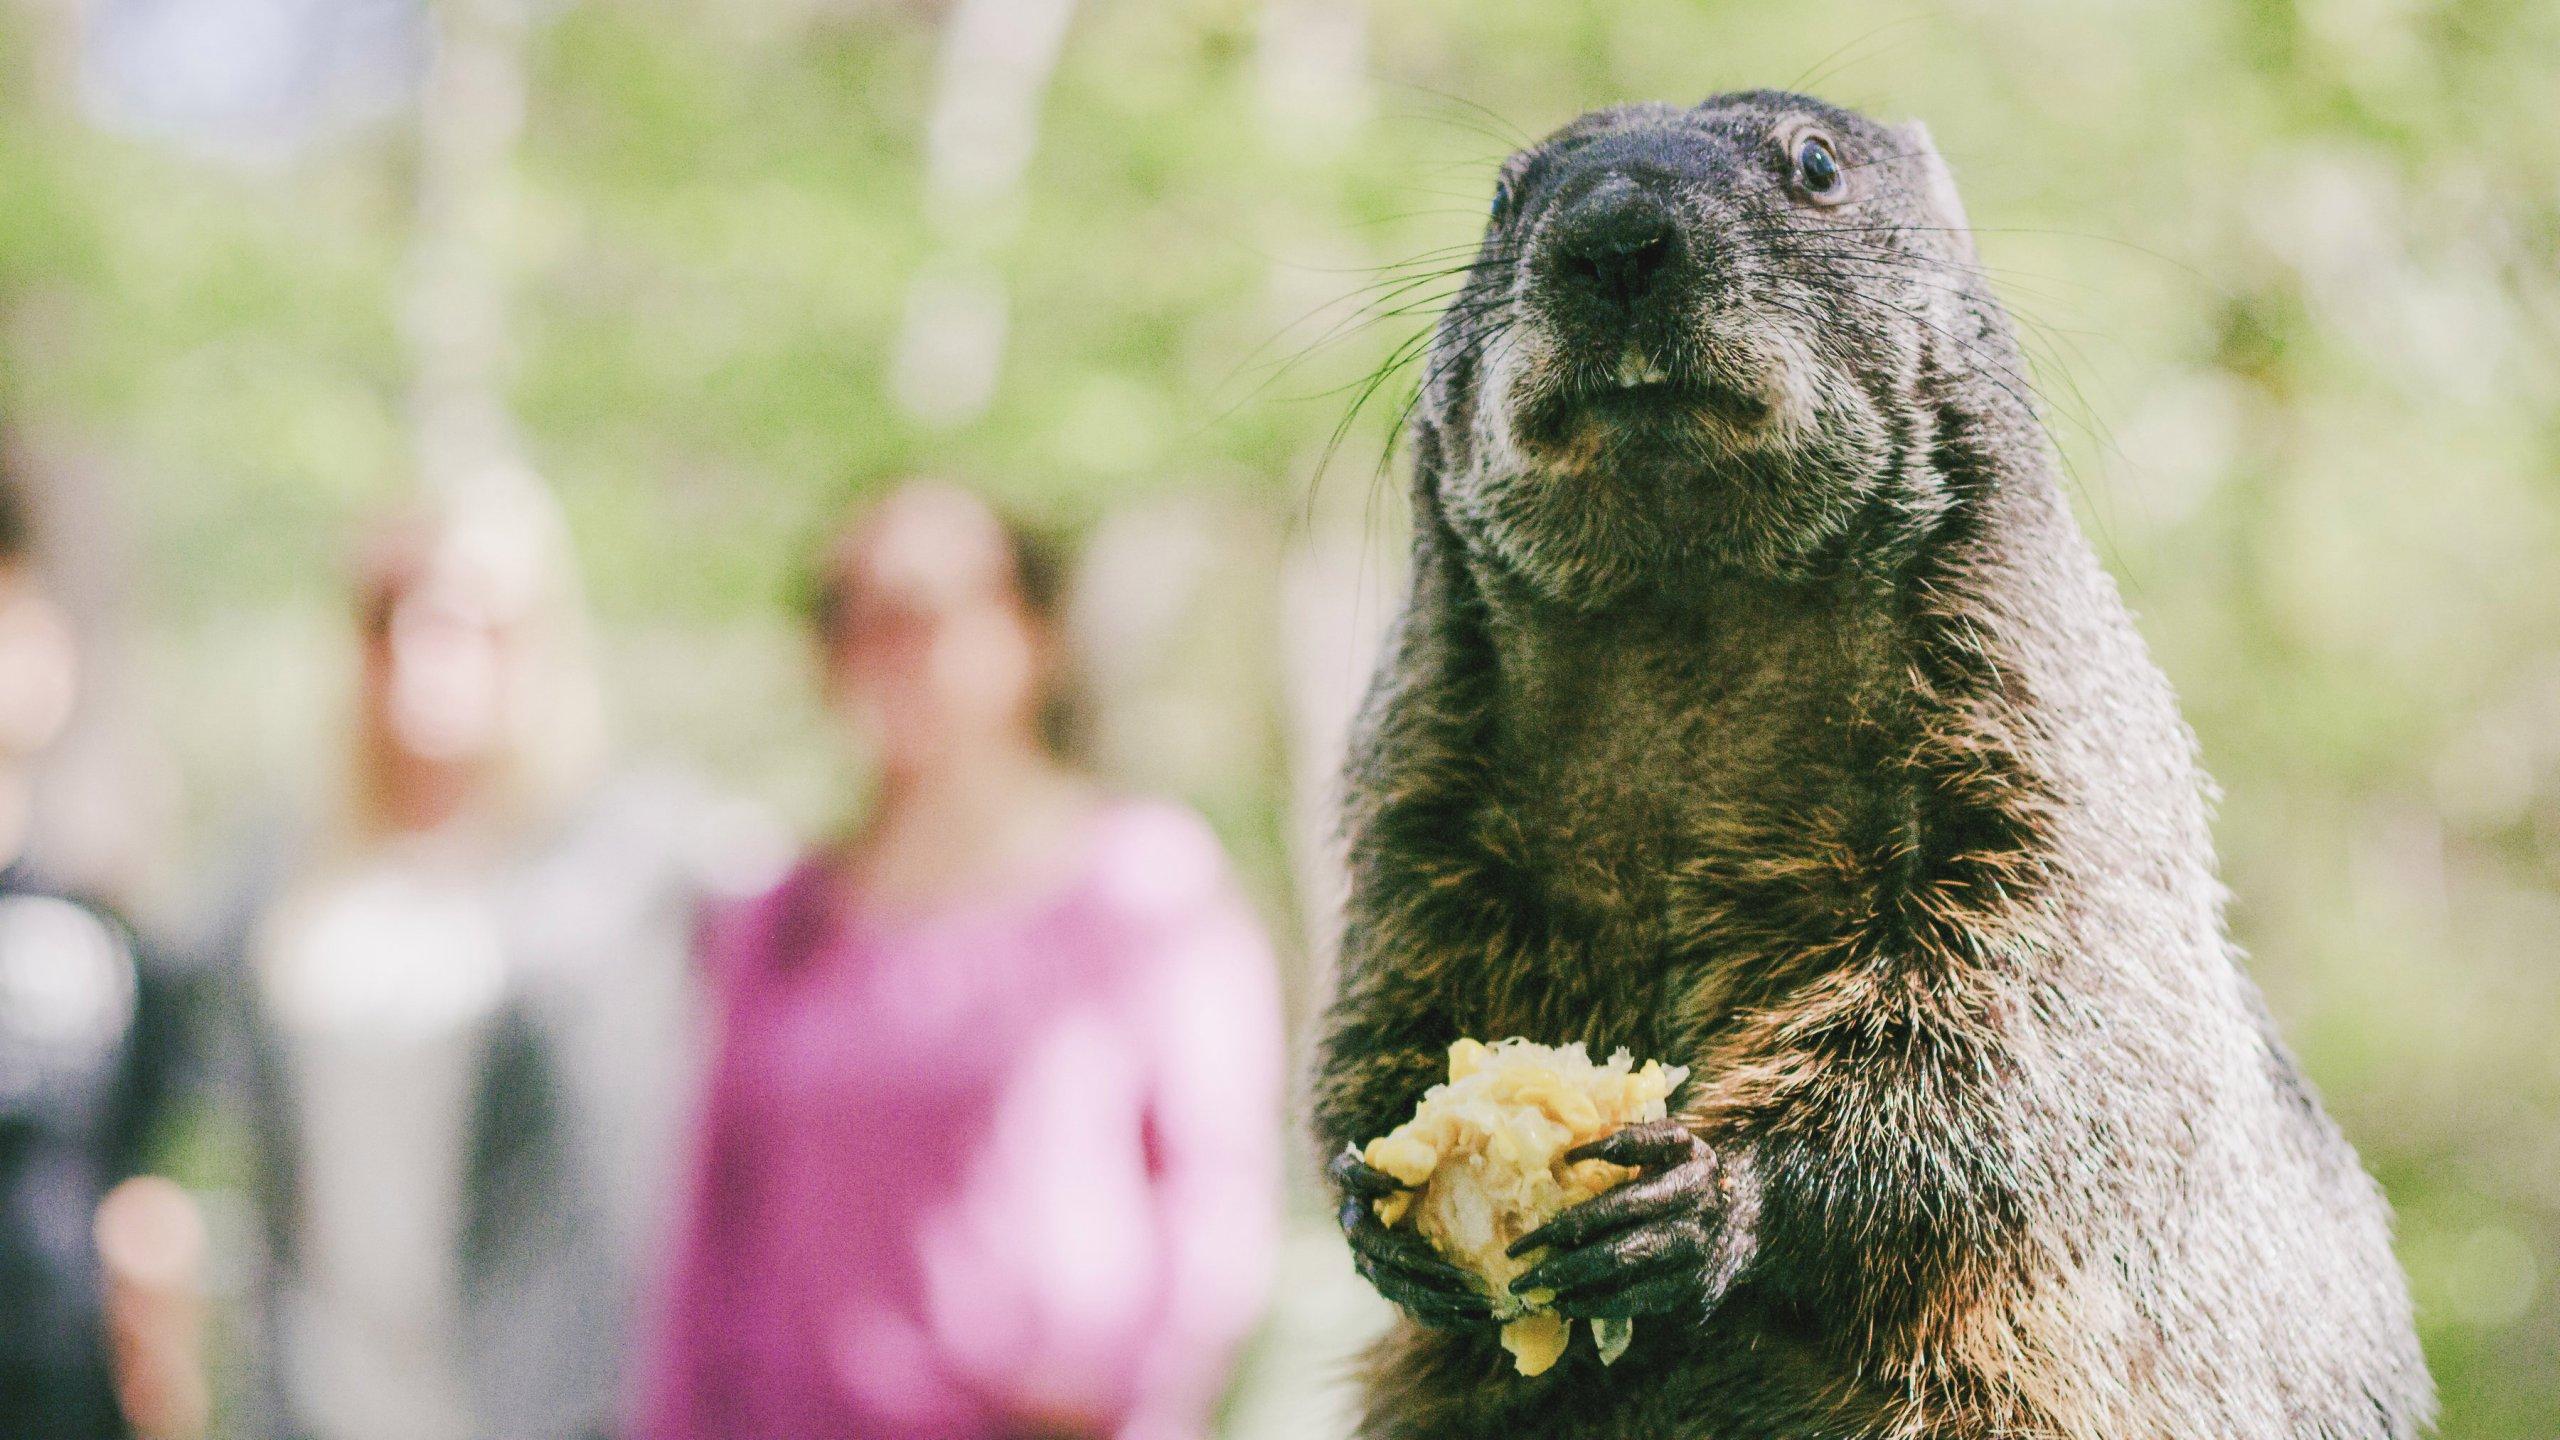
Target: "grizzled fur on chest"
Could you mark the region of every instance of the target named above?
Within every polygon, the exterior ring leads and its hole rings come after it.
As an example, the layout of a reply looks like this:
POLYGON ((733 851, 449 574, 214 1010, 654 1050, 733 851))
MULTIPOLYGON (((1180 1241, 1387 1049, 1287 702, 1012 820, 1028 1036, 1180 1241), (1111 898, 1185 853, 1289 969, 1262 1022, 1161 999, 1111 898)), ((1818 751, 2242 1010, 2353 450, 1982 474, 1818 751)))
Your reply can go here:
POLYGON ((1623 1046, 1693 1071, 1675 1109, 1722 1164, 1720 1232, 1747 1239, 1705 1313, 1647 1320, 1614 1370, 1579 1352, 1534 1381, 1511 1376, 1487 1335, 1402 1328, 1375 1356, 1364 1436, 1962 1436, 2397 1437, 2415 1434, 2430 1403, 2380 1199, 2287 1057, 2224 936, 2200 768, 2173 699, 2064 505, 2015 347, 1928 138, 1793 95, 1755 93, 1588 115, 1505 166, 1482 253, 1438 334, 1415 434, 1413 591, 1365 712, 1348 773, 1353 898, 1315 1078, 1315 1131, 1329 1153, 1381 1133, 1408 1113, 1458 1035, 1623 1046))
MULTIPOLYGON (((1567 1033, 1598 1047, 1657 1053, 1666 1040, 1661 1003, 1665 985, 1696 985, 1701 965, 1734 972, 1729 944, 1745 924, 1785 925, 1789 908, 1831 915, 1874 899, 1856 892, 1872 877, 1782 863, 1826 845, 1879 854, 1908 840, 1918 797, 1907 784, 1877 785, 1876 769, 1910 722, 1898 695, 1869 681, 1910 661, 1871 587, 1855 580, 1833 585, 1725 586, 1685 603, 1497 619, 1488 627, 1502 700, 1486 713, 1487 774, 1473 819, 1487 854, 1504 864, 1514 903, 1539 910, 1558 929, 1583 935, 1598 962, 1585 972, 1519 988, 1491 964, 1457 989, 1483 999, 1468 1034, 1567 1033), (1780 836, 1763 854, 1771 866, 1742 874, 1700 862, 1761 843, 1780 836)), ((1731 972, 1720 981, 1736 990, 1771 977, 1731 972)), ((1705 1020, 1692 993, 1681 1024, 1705 1020)))

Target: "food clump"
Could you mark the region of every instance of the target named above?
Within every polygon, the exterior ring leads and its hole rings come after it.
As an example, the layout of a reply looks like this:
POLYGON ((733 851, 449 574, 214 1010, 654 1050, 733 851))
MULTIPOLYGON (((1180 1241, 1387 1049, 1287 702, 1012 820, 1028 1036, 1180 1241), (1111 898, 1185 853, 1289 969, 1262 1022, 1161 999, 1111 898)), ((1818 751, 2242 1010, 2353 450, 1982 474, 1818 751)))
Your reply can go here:
MULTIPOLYGON (((1410 1120, 1366 1145, 1359 1158, 1414 1189, 1374 1201, 1380 1219, 1390 1227, 1409 1222, 1443 1255, 1486 1283, 1504 1344, 1522 1375, 1536 1375, 1556 1364, 1570 1342, 1572 1321, 1551 1311, 1543 1291, 1514 1297, 1509 1284, 1543 1258, 1543 1249, 1512 1258, 1506 1248, 1568 1207, 1592 1198, 1636 1175, 1634 1169, 1598 1160, 1566 1161, 1565 1153, 1631 1124, 1664 1119, 1667 1098, 1689 1072, 1650 1060, 1638 1068, 1623 1047, 1604 1064, 1593 1062, 1580 1042, 1553 1048, 1515 1037, 1491 1044, 1461 1038, 1450 1047, 1449 1080, 1428 1090, 1410 1120)), ((1632 1338, 1632 1321, 1594 1320, 1593 1329, 1604 1362, 1614 1362, 1632 1338)))

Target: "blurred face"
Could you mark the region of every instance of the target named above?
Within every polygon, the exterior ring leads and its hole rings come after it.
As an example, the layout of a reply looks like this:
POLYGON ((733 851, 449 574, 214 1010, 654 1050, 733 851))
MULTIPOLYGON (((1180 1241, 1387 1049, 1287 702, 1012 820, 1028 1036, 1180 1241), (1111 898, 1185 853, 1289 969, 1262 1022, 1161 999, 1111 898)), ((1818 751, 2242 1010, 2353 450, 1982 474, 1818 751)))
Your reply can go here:
POLYGON ((508 738, 509 657, 516 627, 495 586, 468 566, 445 564, 392 588, 387 605, 374 618, 367 639, 366 667, 369 697, 397 751, 419 760, 443 764, 470 764, 495 757, 508 738))
POLYGON ((971 496, 941 489, 912 489, 886 500, 830 556, 827 579, 832 597, 821 636, 830 704, 871 736, 892 768, 933 763, 978 744, 1031 738, 1047 659, 1044 640, 1018 594, 1009 542, 994 514, 971 496))
POLYGON ((0 765, 29 759, 50 745, 67 725, 76 694, 77 666, 72 634, 62 616, 22 569, 0 562, 0 765))

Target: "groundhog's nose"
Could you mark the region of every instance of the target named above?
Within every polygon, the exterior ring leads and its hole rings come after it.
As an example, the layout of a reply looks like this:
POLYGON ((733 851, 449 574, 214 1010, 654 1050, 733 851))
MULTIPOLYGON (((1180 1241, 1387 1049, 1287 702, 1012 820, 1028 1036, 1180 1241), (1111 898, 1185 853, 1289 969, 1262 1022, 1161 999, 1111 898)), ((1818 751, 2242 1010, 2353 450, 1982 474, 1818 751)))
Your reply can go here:
POLYGON ((1545 267, 1556 284, 1592 302, 1623 312, 1634 312, 1650 300, 1678 252, 1680 242, 1674 216, 1663 202, 1633 185, 1622 181, 1602 186, 1573 205, 1552 223, 1543 246, 1545 267))

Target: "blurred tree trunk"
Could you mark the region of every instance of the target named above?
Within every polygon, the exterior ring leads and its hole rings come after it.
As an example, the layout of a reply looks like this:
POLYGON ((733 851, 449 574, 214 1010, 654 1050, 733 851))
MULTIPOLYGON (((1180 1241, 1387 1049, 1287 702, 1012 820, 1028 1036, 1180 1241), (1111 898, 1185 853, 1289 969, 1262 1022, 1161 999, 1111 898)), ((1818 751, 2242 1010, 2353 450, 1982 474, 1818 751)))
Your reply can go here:
POLYGON ((1009 301, 996 256, 1020 223, 1024 177, 1037 146, 1042 109, 1075 8, 1075 0, 958 0, 946 23, 927 127, 923 201, 934 240, 928 261, 910 283, 902 329, 893 351, 891 383, 896 402, 912 417, 939 428, 978 419, 994 400, 1009 328, 1009 301))
POLYGON ((491 483, 540 487, 526 459, 505 398, 511 354, 509 259, 516 208, 511 167, 525 112, 528 15, 524 0, 441 0, 430 8, 435 41, 418 108, 414 209, 403 317, 411 370, 410 420, 418 483, 432 495, 491 483))

